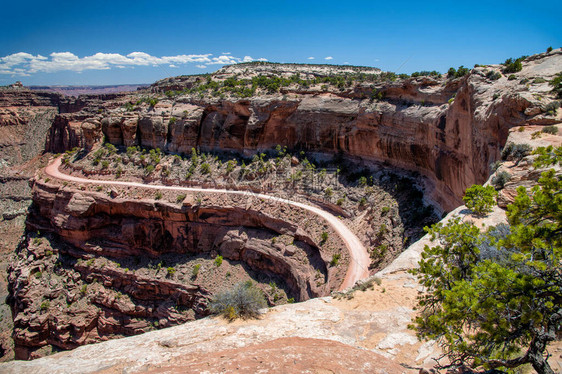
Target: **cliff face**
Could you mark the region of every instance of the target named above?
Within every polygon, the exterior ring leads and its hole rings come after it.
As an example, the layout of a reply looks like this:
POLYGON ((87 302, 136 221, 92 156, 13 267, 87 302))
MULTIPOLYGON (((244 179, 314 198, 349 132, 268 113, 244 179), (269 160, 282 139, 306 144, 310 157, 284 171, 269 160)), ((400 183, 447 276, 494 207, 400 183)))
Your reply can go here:
POLYGON ((291 221, 275 218, 266 205, 253 204, 256 210, 245 207, 246 199, 218 205, 203 202, 195 203, 192 195, 177 203, 128 196, 131 190, 112 191, 112 197, 106 193, 77 189, 69 185, 47 183, 37 180, 33 187, 33 202, 27 220, 28 232, 37 234, 22 241, 15 257, 8 270, 10 298, 14 320, 13 335, 16 359, 37 358, 55 349, 72 349, 78 346, 175 325, 206 316, 208 303, 212 294, 242 280, 256 279, 266 285, 270 282, 266 292, 273 306, 281 295, 277 288, 298 301, 329 294, 341 281, 346 267, 328 269, 329 258, 310 234, 291 221), (219 253, 226 264, 212 263, 219 253), (283 244, 283 237, 290 238, 290 244, 283 244))
MULTIPOLYGON (((562 59, 561 53, 530 60, 516 78, 511 80, 504 76, 493 81, 489 72, 499 72, 502 68, 494 66, 476 68, 465 77, 453 79, 422 77, 369 85, 361 84, 339 90, 301 89, 282 88, 281 93, 236 100, 183 96, 173 99, 164 99, 154 106, 140 108, 135 111, 114 110, 87 120, 76 116, 56 124, 48 149, 53 151, 76 146, 83 146, 104 135, 115 145, 141 145, 179 153, 188 153, 193 146, 205 150, 232 150, 240 152, 262 151, 280 145, 294 149, 334 154, 339 153, 369 161, 385 162, 390 165, 420 172, 429 179, 428 197, 447 211, 459 205, 465 189, 472 184, 484 182, 489 173, 488 165, 499 158, 499 150, 505 142, 509 128, 527 123, 548 124, 552 122, 541 110, 544 104, 537 95, 548 91, 548 83, 520 83, 538 76, 551 77, 562 59), (376 91, 378 99, 369 98, 376 91)), ((171 87, 167 80, 153 86, 156 92, 171 87)), ((236 72, 225 69, 216 74, 222 78, 232 76, 236 72)), ((181 88, 181 79, 173 87, 181 88)), ((195 82, 189 81, 186 88, 192 87, 195 82)))

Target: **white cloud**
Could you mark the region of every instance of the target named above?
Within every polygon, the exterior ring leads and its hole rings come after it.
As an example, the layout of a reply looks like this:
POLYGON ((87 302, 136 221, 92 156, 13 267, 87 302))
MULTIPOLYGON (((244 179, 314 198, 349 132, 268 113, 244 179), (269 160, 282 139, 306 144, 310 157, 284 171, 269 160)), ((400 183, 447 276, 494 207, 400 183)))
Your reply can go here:
POLYGON ((208 67, 205 65, 196 65, 197 68, 204 69, 208 67))
POLYGON ((333 60, 333 57, 332 56, 328 56, 323 59, 327 60, 333 60))
POLYGON ((316 57, 311 57, 313 56, 306 58, 309 60, 314 60, 315 58, 316 57))
POLYGON ((240 58, 231 56, 229 52, 216 57, 211 54, 178 55, 157 57, 143 52, 134 52, 124 55, 113 53, 96 53, 90 56, 79 57, 70 52, 53 52, 47 57, 40 55, 34 55, 24 52, 20 52, 0 58, 0 74, 26 76, 36 73, 49 73, 63 71, 69 71, 80 72, 88 70, 107 70, 113 68, 133 68, 137 66, 154 66, 167 65, 172 68, 182 64, 197 63, 199 68, 205 68, 209 65, 224 65, 255 61, 268 61, 263 58, 255 59, 250 56, 240 58))
POLYGON ((345 65, 350 65, 350 63, 346 61, 347 62, 342 63, 345 65))

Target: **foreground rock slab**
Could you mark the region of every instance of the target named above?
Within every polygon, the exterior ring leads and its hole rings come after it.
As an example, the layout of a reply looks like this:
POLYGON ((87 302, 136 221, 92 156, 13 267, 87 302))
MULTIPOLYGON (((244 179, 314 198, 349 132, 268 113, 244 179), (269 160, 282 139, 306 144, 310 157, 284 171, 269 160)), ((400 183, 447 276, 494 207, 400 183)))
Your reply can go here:
POLYGON ((137 336, 90 345, 31 361, 15 361, 0 365, 0 373, 86 373, 101 372, 106 373, 152 371, 178 372, 182 367, 184 372, 223 372, 235 371, 239 367, 241 372, 254 372, 258 370, 275 370, 285 362, 288 372, 302 372, 303 368, 343 372, 377 372, 375 368, 384 368, 389 373, 409 371, 398 366, 401 361, 421 367, 434 350, 426 344, 421 343, 405 328, 413 312, 408 306, 414 302, 417 290, 409 285, 413 282, 404 279, 385 282, 366 292, 356 291, 351 300, 336 300, 330 297, 310 300, 299 304, 285 305, 270 309, 258 320, 227 322, 221 318, 209 318, 137 336), (285 347, 295 347, 292 356, 287 355, 285 347), (258 361, 251 363, 254 358, 258 361))

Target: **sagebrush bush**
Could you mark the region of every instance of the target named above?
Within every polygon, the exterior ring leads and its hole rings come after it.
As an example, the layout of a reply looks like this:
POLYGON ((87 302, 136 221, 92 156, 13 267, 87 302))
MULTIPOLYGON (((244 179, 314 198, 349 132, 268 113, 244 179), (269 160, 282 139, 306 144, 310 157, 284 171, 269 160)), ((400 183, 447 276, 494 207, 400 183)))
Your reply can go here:
POLYGON ((231 320, 239 318, 256 318, 259 314, 259 310, 267 305, 262 291, 256 287, 251 281, 236 284, 232 289, 223 291, 215 295, 209 306, 209 310, 213 313, 223 315, 226 319, 231 320))
POLYGON ((550 81, 550 85, 553 86, 552 92, 556 94, 558 98, 562 98, 562 72, 560 72, 550 81))
POLYGON ((490 172, 493 173, 497 171, 501 165, 501 161, 495 161, 490 164, 490 172))
POLYGON ((550 126, 545 126, 542 130, 543 133, 553 134, 553 135, 558 133, 558 128, 556 126, 552 125, 550 126))
POLYGON ((507 143, 502 151, 502 159, 506 160, 510 159, 514 159, 520 161, 524 157, 530 154, 533 148, 528 144, 516 144, 509 142, 511 143, 507 143))
POLYGON ((546 105, 545 106, 543 110, 545 112, 549 115, 555 116, 557 113, 558 108, 560 107, 560 103, 558 101, 554 101, 552 102, 551 102, 546 105))
POLYGON ((501 78, 502 76, 502 74, 498 72, 494 71, 491 71, 486 74, 486 77, 491 80, 497 80, 501 78))
POLYGON ((528 144, 515 144, 513 148, 511 154, 512 157, 517 160, 521 160, 524 157, 530 154, 532 150, 532 147, 528 144))
POLYGON ((494 176, 491 181, 492 185, 498 190, 504 188, 505 184, 511 179, 511 175, 507 172, 505 171, 501 171, 494 176))

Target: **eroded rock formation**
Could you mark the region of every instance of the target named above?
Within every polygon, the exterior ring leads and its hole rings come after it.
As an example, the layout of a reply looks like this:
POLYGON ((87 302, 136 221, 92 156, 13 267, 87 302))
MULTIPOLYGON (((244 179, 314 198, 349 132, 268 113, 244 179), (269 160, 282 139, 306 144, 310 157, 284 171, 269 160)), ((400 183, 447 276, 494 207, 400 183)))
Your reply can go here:
MULTIPOLYGON (((472 184, 484 182, 489 174, 488 165, 499 158, 499 151, 505 142, 509 128, 527 123, 546 124, 553 122, 540 110, 544 105, 534 93, 548 91, 548 84, 530 88, 519 82, 537 74, 551 77, 556 69, 545 70, 541 64, 550 65, 562 59, 561 53, 530 60, 516 79, 510 80, 504 77, 493 81, 488 73, 500 69, 496 66, 478 67, 464 77, 453 79, 423 77, 372 84, 359 84, 347 89, 325 91, 285 89, 279 94, 238 100, 181 96, 176 99, 162 100, 156 105, 133 112, 116 111, 99 116, 106 139, 116 145, 140 145, 174 152, 187 153, 193 147, 209 150, 231 150, 246 152, 270 149, 279 144, 293 149, 329 153, 341 152, 347 156, 388 163, 393 166, 418 171, 427 177, 432 185, 427 196, 445 210, 450 210, 459 205, 465 189, 472 184), (377 92, 379 99, 372 100, 371 92, 377 92)), ((52 144, 62 144, 67 148, 84 145, 92 135, 91 122, 79 118, 57 125, 59 130, 51 134, 52 144)), ((165 81, 154 84, 153 89, 159 91, 169 88, 190 88, 194 82, 176 82, 171 86, 165 81)), ((225 68, 216 75, 229 77, 229 68, 225 68)), ((60 147, 49 146, 49 150, 60 151, 60 147)))
POLYGON ((16 358, 25 359, 38 357, 53 349, 71 349, 84 344, 145 332, 156 327, 167 327, 208 315, 207 305, 213 290, 225 288, 220 284, 208 287, 198 282, 196 273, 179 271, 180 267, 197 257, 204 258, 219 254, 232 264, 242 264, 250 274, 258 274, 275 279, 291 298, 303 300, 327 294, 340 284, 334 277, 337 270, 327 266, 329 260, 312 237, 296 224, 273 217, 265 212, 242 207, 195 204, 188 198, 182 203, 175 204, 153 200, 110 196, 102 193, 85 191, 37 180, 33 188, 33 203, 27 220, 29 233, 41 232, 41 236, 31 237, 21 243, 16 261, 10 265, 10 291, 14 317, 14 338, 16 358), (291 246, 274 242, 281 235, 293 237, 291 246), (168 270, 161 268, 162 258, 167 258, 168 270), (158 267, 155 271, 152 263, 158 263, 158 267), (319 273, 323 281, 318 282, 319 273))
MULTIPOLYGON (((562 64, 561 51, 529 58, 514 79, 489 75, 502 69, 498 66, 478 67, 462 78, 452 79, 423 77, 355 84, 348 88, 289 87, 272 94, 240 99, 231 95, 223 98, 192 94, 159 96, 160 102, 136 102, 140 95, 117 95, 63 99, 58 95, 14 93, 13 106, 47 108, 40 116, 51 124, 44 144, 48 152, 62 152, 75 147, 90 149, 102 139, 119 146, 139 145, 175 153, 189 153, 193 147, 249 154, 281 145, 292 149, 342 156, 420 172, 427 180, 426 197, 447 211, 457 207, 466 187, 487 180, 489 163, 498 159, 511 127, 552 124, 561 120, 545 112, 545 103, 550 102, 548 81, 562 64)), ((333 288, 335 278, 316 240, 294 223, 248 207, 193 204, 193 200, 172 204, 110 191, 96 193, 49 183, 45 179, 34 184, 34 203, 28 219, 28 235, 18 248, 17 259, 9 270, 17 358, 34 358, 47 353, 45 347, 65 349, 114 337, 141 333, 154 328, 181 323, 206 315, 205 305, 213 291, 185 278, 192 269, 177 256, 211 259, 220 254, 230 261, 242 263, 248 273, 265 273, 280 278, 288 294, 299 300, 326 294, 333 288), (153 260, 166 257, 170 264, 186 267, 180 276, 153 260), (292 243, 274 243, 273 237, 284 235, 293 239, 292 243)), ((6 105, 0 115, 3 131, 30 123, 26 116, 6 105)), ((150 89, 156 93, 195 87, 198 79, 188 78, 158 82, 150 89)), ((215 74, 220 80, 242 73, 238 67, 227 67, 215 74)), ((259 74, 278 74, 260 64, 259 74)))

